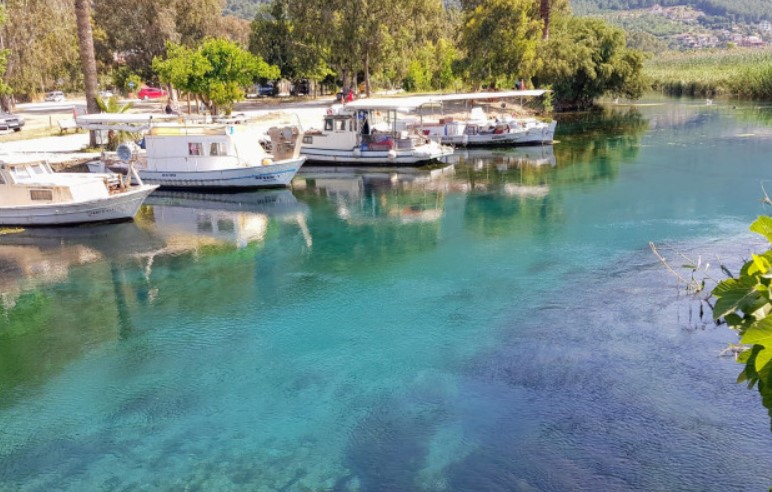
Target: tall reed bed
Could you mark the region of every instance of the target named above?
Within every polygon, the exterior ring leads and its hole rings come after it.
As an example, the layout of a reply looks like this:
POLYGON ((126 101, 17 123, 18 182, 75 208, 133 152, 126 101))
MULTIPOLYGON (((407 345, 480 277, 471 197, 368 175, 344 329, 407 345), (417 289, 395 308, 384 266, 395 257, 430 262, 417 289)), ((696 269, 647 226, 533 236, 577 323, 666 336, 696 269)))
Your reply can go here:
POLYGON ((665 53, 651 57, 645 64, 644 71, 653 89, 658 90, 666 94, 679 96, 683 95, 703 97, 712 97, 718 95, 729 95, 752 99, 772 99, 772 49, 746 49, 737 48, 727 50, 665 53))

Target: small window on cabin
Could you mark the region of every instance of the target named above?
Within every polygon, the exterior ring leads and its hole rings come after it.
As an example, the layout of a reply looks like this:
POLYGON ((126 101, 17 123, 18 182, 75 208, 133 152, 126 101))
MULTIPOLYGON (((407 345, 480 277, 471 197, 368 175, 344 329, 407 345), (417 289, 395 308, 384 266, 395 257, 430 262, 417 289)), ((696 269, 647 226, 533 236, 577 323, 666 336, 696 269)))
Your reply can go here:
POLYGON ((332 131, 333 129, 333 120, 331 119, 325 119, 325 131, 332 131))
POLYGON ((202 143, 195 143, 191 142, 188 146, 189 146, 189 155, 194 156, 198 156, 203 155, 203 147, 202 143))
POLYGON ((312 144, 313 142, 313 137, 311 136, 304 136, 303 139, 303 143, 306 144, 312 144))
POLYGON ((34 200, 41 201, 52 201, 53 197, 52 194, 52 190, 48 189, 44 189, 40 190, 30 190, 30 196, 31 200, 36 201, 34 200))
POLYGON ((20 177, 20 179, 29 178, 30 176, 28 170, 24 167, 13 167, 11 171, 12 176, 18 180, 20 177))
POLYGON ((45 174, 45 170, 42 164, 36 164, 31 166, 33 173, 38 175, 45 174))
POLYGON ((345 131, 346 127, 346 120, 342 120, 340 121, 339 130, 344 131, 345 131))
POLYGON ((210 155, 213 156, 220 156, 225 155, 224 144, 221 142, 212 142, 210 146, 210 155))

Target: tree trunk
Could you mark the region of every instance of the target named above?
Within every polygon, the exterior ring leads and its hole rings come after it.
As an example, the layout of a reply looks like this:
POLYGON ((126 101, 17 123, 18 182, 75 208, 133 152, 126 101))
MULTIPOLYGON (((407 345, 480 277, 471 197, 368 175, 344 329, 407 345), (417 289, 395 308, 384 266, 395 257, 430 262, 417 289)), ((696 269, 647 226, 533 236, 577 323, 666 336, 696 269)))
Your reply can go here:
MULTIPOLYGON (((87 113, 99 113, 99 108, 96 101, 97 89, 97 72, 94 52, 93 37, 91 23, 91 0, 75 0, 75 10, 77 25, 78 42, 84 78, 87 109, 87 113)), ((90 147, 96 147, 96 132, 90 131, 90 147)))
POLYGON ((371 95, 370 77, 369 68, 369 50, 365 48, 363 64, 364 62, 364 79, 366 96, 369 98, 371 95))
POLYGON ((547 40, 549 37, 549 27, 551 6, 550 5, 550 0, 540 0, 540 16, 544 23, 543 28, 543 40, 547 40))

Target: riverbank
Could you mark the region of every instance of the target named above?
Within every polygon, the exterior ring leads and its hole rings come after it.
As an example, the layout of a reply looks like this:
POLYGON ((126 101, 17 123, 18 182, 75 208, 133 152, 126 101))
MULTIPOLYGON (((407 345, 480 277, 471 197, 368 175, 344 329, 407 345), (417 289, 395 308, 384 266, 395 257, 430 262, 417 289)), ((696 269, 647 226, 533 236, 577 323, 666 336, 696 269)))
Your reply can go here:
POLYGON ((670 96, 687 96, 711 98, 717 96, 730 96, 746 99, 772 99, 772 50, 746 49, 737 48, 730 50, 716 50, 693 52, 673 52, 650 58, 645 64, 644 72, 654 90, 670 96))

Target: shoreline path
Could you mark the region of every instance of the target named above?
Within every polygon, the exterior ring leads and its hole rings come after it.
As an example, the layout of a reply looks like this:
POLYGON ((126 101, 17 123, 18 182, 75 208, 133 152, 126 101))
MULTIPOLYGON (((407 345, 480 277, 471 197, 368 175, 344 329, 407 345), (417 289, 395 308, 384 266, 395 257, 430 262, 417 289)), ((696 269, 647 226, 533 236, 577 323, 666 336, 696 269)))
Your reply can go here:
MULTIPOLYGON (((98 156, 93 152, 82 152, 88 145, 88 132, 82 132, 71 134, 50 136, 0 142, 0 160, 35 159, 44 159, 54 164, 66 165, 80 163, 98 156)), ((270 100, 244 101, 235 105, 233 114, 244 114, 250 117, 259 117, 271 114, 282 113, 291 116, 295 114, 304 129, 321 126, 323 116, 327 108, 335 102, 333 98, 328 96, 315 99, 282 101, 270 100)), ((56 127, 59 120, 72 118, 74 105, 84 105, 84 101, 73 100, 66 103, 33 103, 17 105, 15 113, 25 118, 26 123, 19 136, 23 138, 24 132, 56 127)), ((163 113, 165 101, 157 102, 131 101, 135 103, 129 113, 163 113)), ((179 107, 186 108, 186 103, 182 100, 179 107)))

